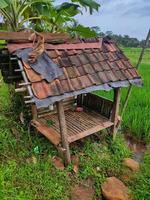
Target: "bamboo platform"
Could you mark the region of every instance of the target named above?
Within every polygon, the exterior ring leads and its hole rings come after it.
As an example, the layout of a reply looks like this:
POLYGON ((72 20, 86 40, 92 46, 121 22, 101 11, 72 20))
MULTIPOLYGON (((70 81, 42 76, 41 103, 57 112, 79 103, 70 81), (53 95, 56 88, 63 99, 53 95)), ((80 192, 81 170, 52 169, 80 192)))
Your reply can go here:
MULTIPOLYGON (((103 116, 95 112, 91 111, 76 112, 72 110, 67 110, 66 109, 65 114, 67 129, 67 139, 69 143, 71 143, 85 137, 104 129, 113 126, 113 122, 112 122, 103 116)), ((32 125, 42 134, 46 136, 54 145, 58 145, 61 141, 60 130, 59 125, 58 114, 52 114, 32 121, 32 125), (48 125, 48 121, 51 122, 51 125, 48 125)))

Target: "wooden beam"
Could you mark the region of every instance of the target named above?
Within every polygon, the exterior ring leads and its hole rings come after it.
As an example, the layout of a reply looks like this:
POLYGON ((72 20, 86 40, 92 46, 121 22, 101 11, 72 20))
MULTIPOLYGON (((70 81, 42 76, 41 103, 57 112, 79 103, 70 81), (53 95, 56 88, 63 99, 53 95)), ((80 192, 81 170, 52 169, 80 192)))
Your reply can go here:
MULTIPOLYGON (((29 32, 0 32, 0 40, 28 40, 29 42, 29 36, 33 33, 29 32)), ((50 41, 61 40, 66 40, 70 38, 68 34, 64 33, 39 33, 42 34, 44 37, 46 42, 50 41)))
POLYGON ((56 146, 60 144, 61 140, 60 136, 55 130, 50 127, 48 127, 42 123, 41 123, 37 120, 32 120, 32 124, 31 122, 32 126, 34 126, 37 130, 38 132, 42 134, 47 138, 56 146))
POLYGON ((60 130, 61 137, 62 143, 62 145, 65 150, 64 155, 65 163, 66 165, 70 164, 71 160, 70 155, 69 145, 67 137, 67 128, 66 123, 64 110, 63 103, 64 102, 60 101, 55 105, 57 105, 58 115, 60 130))
POLYGON ((117 132, 117 126, 119 113, 120 101, 121 94, 121 90, 120 88, 116 88, 115 90, 114 88, 114 99, 113 108, 111 121, 115 124, 112 126, 112 130, 111 131, 113 135, 113 139, 115 139, 117 132))

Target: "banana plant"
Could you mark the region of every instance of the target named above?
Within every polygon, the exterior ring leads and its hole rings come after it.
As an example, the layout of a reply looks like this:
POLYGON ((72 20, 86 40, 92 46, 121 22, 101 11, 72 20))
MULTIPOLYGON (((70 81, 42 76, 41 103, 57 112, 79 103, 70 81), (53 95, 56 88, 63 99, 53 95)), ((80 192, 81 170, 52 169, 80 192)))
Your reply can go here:
POLYGON ((0 13, 2 20, 3 18, 2 28, 6 28, 6 30, 9 30, 16 31, 24 27, 23 26, 23 25, 30 21, 37 20, 35 19, 40 19, 41 17, 40 15, 38 16, 31 12, 32 11, 32 7, 34 4, 41 3, 43 7, 44 6, 51 6, 51 1, 47 0, 0 0, 0 13))
POLYGON ((75 35, 80 35, 86 37, 90 37, 88 36, 95 37, 95 32, 87 27, 80 25, 75 19, 75 15, 82 14, 83 8, 89 11, 91 15, 94 11, 98 11, 100 5, 93 0, 70 0, 70 2, 65 1, 65 2, 59 5, 55 5, 55 2, 52 0, 0 0, 0 14, 2 18, 4 23, 2 23, 4 29, 9 30, 16 31, 24 27, 28 27, 34 29, 38 31, 61 32, 70 32, 75 35))

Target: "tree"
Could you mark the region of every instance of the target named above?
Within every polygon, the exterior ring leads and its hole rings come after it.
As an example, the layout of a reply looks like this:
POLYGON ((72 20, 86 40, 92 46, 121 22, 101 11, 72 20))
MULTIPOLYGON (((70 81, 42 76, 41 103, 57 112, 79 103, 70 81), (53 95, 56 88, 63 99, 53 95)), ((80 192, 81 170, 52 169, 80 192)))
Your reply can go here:
POLYGON ((53 1, 51 0, 0 0, 0 13, 3 19, 2 27, 1 28, 8 30, 16 31, 20 29, 25 27, 29 27, 39 31, 62 32, 68 31, 76 33, 79 33, 85 36, 85 32, 88 35, 94 36, 95 35, 95 31, 90 30, 90 29, 79 24, 78 23, 74 18, 78 13, 82 14, 82 8, 84 8, 90 12, 91 15, 94 11, 98 11, 100 5, 94 0, 71 0, 70 3, 66 2, 63 3, 57 6, 55 6, 53 1))

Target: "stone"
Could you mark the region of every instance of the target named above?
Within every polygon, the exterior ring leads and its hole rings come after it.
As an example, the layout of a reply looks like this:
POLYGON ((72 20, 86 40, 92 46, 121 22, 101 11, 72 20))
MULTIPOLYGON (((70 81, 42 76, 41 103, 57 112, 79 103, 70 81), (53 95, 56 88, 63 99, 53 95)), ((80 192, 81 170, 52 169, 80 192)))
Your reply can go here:
POLYGON ((137 172, 138 170, 139 172, 140 167, 139 163, 136 161, 130 158, 125 158, 123 161, 123 165, 127 167, 133 171, 137 172))
POLYGON ((124 185, 124 183, 115 177, 109 177, 109 179, 108 177, 104 183, 103 183, 101 187, 103 196, 106 198, 104 199, 111 200, 131 200, 131 197, 130 197, 128 188, 124 185))
POLYGON ((71 193, 71 199, 74 200, 92 200, 94 196, 94 191, 92 187, 87 187, 83 185, 76 185, 72 188, 71 193))

